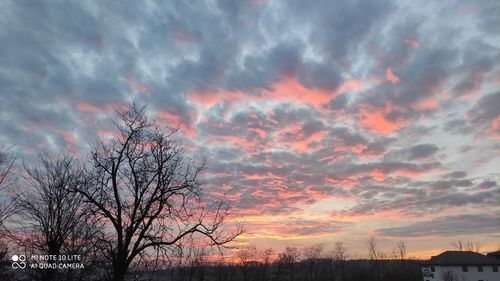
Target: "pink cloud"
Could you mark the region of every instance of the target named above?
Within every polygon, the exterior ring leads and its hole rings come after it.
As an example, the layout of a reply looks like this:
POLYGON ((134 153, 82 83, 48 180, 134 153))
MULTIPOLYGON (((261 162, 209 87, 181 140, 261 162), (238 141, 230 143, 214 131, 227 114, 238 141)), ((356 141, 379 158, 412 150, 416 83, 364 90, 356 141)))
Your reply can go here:
POLYGON ((299 104, 310 104, 319 109, 323 105, 329 102, 338 94, 362 89, 364 85, 363 81, 359 80, 348 80, 341 84, 336 90, 332 90, 319 88, 309 88, 300 83, 297 77, 291 76, 286 76, 271 85, 271 89, 263 89, 263 96, 266 100, 289 101, 293 101, 299 104))
POLYGON ((394 121, 388 119, 384 116, 388 113, 392 111, 392 106, 387 103, 385 108, 375 108, 371 107, 362 109, 359 118, 359 125, 364 128, 373 133, 380 134, 390 134, 401 128, 406 126, 405 120, 399 119, 394 121))
POLYGON ((233 92, 220 89, 216 90, 198 90, 190 91, 186 94, 186 98, 190 101, 204 107, 210 107, 217 104, 224 102, 231 102, 243 100, 245 98, 245 94, 241 92, 237 91, 233 92))
MULTIPOLYGON (((191 138, 196 138, 197 134, 196 126, 195 126, 191 124, 186 124, 180 115, 173 114, 167 111, 162 111, 157 113, 158 120, 160 125, 163 125, 174 128, 178 128, 187 136, 191 138)), ((195 116, 192 116, 193 121, 195 118, 195 116)))
POLYGON ((415 39, 411 38, 409 39, 407 39, 404 41, 407 46, 414 49, 417 49, 421 47, 420 43, 415 39))
POLYGON ((93 105, 89 103, 83 102, 77 102, 75 106, 77 110, 81 111, 82 112, 91 113, 95 113, 100 112, 100 109, 93 105))
POLYGON ((386 77, 387 81, 391 82, 393 84, 399 83, 400 79, 399 77, 394 74, 392 68, 390 67, 389 66, 386 70, 386 77))
POLYGON ((293 102, 299 104, 309 104, 318 109, 329 102, 338 95, 352 91, 362 90, 365 86, 363 80, 347 80, 334 90, 304 86, 295 76, 285 76, 270 85, 270 87, 261 89, 261 95, 251 95, 238 91, 226 91, 222 89, 210 90, 197 90, 189 91, 186 95, 187 99, 192 102, 205 107, 209 107, 224 102, 231 103, 249 101, 266 101, 293 102))
POLYGON ((419 101, 414 104, 414 107, 418 110, 422 110, 420 111, 426 110, 430 110, 435 109, 439 107, 439 101, 434 97, 429 97, 429 98, 419 101))
POLYGON ((489 127, 486 130, 486 134, 491 137, 495 139, 500 140, 500 116, 497 116, 491 123, 489 127))

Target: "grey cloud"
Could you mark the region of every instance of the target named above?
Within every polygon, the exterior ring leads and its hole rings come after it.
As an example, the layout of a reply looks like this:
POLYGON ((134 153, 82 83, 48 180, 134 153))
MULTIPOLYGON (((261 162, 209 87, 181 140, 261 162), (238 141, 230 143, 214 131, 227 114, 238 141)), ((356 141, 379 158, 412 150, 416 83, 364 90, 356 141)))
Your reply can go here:
POLYGON ((363 41, 370 32, 379 29, 384 22, 389 14, 394 10, 394 6, 388 1, 338 1, 334 2, 328 1, 317 1, 312 3, 301 1, 293 1, 289 8, 290 12, 299 19, 298 25, 303 21, 307 21, 311 26, 311 32, 310 37, 311 41, 316 43, 320 46, 321 50, 331 58, 336 60, 341 64, 347 63, 348 57, 356 52, 361 46, 363 41))
POLYGON ((417 237, 437 235, 454 235, 494 233, 500 232, 500 226, 498 223, 500 220, 500 216, 498 213, 490 214, 464 215, 440 217, 432 220, 419 222, 403 226, 387 228, 383 228, 376 230, 381 236, 398 237, 417 237))
POLYGON ((348 95, 346 95, 344 94, 337 97, 330 102, 330 109, 335 110, 333 111, 343 109, 348 107, 349 101, 348 95))
POLYGON ((408 160, 412 160, 430 157, 431 156, 435 154, 439 149, 436 145, 432 144, 420 144, 418 145, 412 146, 409 150, 408 160))
POLYGON ((463 171, 456 171, 449 173, 443 176, 446 178, 452 178, 456 179, 459 178, 463 178, 467 176, 467 172, 463 171))
POLYGON ((443 128, 445 131, 456 135, 466 135, 472 133, 474 130, 473 126, 470 125, 465 119, 461 118, 456 118, 448 120, 444 123, 443 128))
POLYGON ((489 123, 500 115, 500 92, 495 92, 486 95, 480 98, 478 102, 468 111, 468 115, 473 123, 480 126, 485 126, 489 125, 489 123))
POLYGON ((490 180, 486 180, 482 182, 477 186, 480 189, 489 189, 497 186, 497 185, 496 181, 490 180))
MULTIPOLYGON (((499 188, 494 188, 479 190, 475 190, 471 189, 469 180, 458 180, 460 181, 440 182, 436 182, 434 188, 431 184, 425 183, 410 183, 406 185, 390 186, 384 185, 371 189, 369 198, 365 198, 356 206, 345 210, 340 213, 353 214, 373 214, 383 211, 396 211, 408 216, 419 216, 437 212, 447 209, 480 204, 482 208, 489 208, 495 211, 500 197, 499 188), (467 188, 457 188, 456 185, 464 186, 467 188)), ((359 192, 367 192, 366 189, 359 192)))
POLYGON ((442 180, 431 183, 430 185, 434 190, 439 191, 447 190, 453 187, 469 187, 473 185, 473 183, 469 180, 466 179, 462 180, 442 180))
POLYGON ((487 1, 488 5, 482 9, 481 10, 480 14, 478 17, 479 21, 478 23, 479 27, 483 29, 485 31, 491 34, 496 34, 496 36, 499 32, 499 29, 494 27, 500 25, 500 19, 498 16, 500 13, 500 5, 494 1, 487 1))
POLYGON ((495 47, 478 40, 470 40, 465 49, 461 54, 461 61, 462 63, 459 69, 458 73, 462 73, 463 77, 461 79, 453 88, 453 94, 458 97, 466 95, 473 95, 480 90, 487 74, 493 70, 496 64, 495 62, 500 58, 500 54, 499 49, 495 47))

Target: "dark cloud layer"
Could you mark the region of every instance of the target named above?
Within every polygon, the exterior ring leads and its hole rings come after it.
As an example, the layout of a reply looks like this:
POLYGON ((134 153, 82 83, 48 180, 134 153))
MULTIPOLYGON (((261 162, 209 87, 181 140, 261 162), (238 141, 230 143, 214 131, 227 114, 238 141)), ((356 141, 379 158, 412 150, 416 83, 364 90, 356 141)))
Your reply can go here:
POLYGON ((500 232, 500 226, 497 221, 500 221, 500 217, 498 214, 465 215, 440 217, 432 220, 415 223, 400 227, 386 228, 378 229, 377 231, 380 235, 392 237, 415 237, 441 235, 449 236, 454 235, 475 234, 488 232, 489 233, 496 233, 500 232))

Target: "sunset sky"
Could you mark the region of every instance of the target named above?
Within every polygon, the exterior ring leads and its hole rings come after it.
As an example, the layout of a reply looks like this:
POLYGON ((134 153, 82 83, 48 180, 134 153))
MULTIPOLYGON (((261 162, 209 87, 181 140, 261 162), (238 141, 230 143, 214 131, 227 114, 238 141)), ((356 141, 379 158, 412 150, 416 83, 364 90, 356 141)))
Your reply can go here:
POLYGON ((292 245, 300 247, 323 241, 327 247, 337 241, 344 241, 352 258, 367 256, 366 241, 371 236, 377 237, 383 250, 389 252, 399 240, 405 241, 411 255, 425 257, 451 248, 450 242, 457 240, 480 242, 484 251, 497 250, 500 244, 500 5, 497 1, 320 1, 215 0, 211 1, 108 1, 53 1, 49 4, 36 1, 0 1, 0 142, 20 159, 30 159, 42 151, 53 153, 69 150, 83 156, 87 153, 89 139, 110 134, 113 109, 123 109, 131 101, 147 102, 149 113, 163 125, 178 126, 187 146, 208 158, 203 178, 207 192, 218 194, 226 192, 233 203, 232 220, 243 222, 249 231, 241 238, 247 243, 279 250, 292 245))

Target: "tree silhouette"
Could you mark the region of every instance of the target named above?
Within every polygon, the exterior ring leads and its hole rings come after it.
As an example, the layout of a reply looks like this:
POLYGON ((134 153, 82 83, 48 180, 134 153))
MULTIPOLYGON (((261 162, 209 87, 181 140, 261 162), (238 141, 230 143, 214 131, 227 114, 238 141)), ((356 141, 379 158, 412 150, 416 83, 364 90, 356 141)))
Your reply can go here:
MULTIPOLYGON (((23 163, 24 174, 13 190, 13 201, 15 213, 12 217, 15 222, 16 228, 11 237, 27 252, 35 254, 45 254, 57 256, 61 254, 78 254, 86 257, 91 246, 92 239, 99 230, 97 221, 91 220, 89 205, 85 204, 81 195, 69 192, 68 189, 82 188, 86 184, 84 170, 70 155, 64 154, 57 157, 52 157, 46 154, 41 154, 38 160, 29 164, 23 163)), ((41 280, 54 280, 56 272, 54 268, 35 273, 41 276, 41 280)), ((67 273, 70 280, 75 280, 74 271, 69 270, 67 273)))
POLYGON ((221 226, 228 213, 229 205, 225 199, 214 199, 209 201, 202 192, 199 176, 204 166, 204 159, 199 163, 188 157, 185 147, 177 137, 177 129, 161 128, 146 116, 145 108, 133 103, 126 112, 119 112, 115 122, 116 134, 112 139, 102 139, 95 142, 92 151, 90 178, 91 184, 79 187, 73 190, 82 195, 86 201, 95 207, 96 213, 106 225, 105 235, 101 239, 104 245, 103 254, 111 264, 112 279, 118 281, 124 280, 130 265, 144 251, 167 251, 190 236, 197 235, 209 245, 222 246, 231 241, 241 233, 241 227, 232 232, 224 231, 221 226))
MULTIPOLYGON (((11 159, 8 154, 6 149, 2 146, 0 146, 0 191, 2 191, 7 185, 9 177, 9 173, 11 172, 14 161, 14 159, 11 159)), ((2 226, 4 221, 11 213, 11 204, 2 200, 0 202, 0 227, 2 226)))
POLYGON ((324 244, 315 244, 310 246, 303 249, 303 254, 306 259, 306 260, 309 265, 309 280, 312 281, 316 280, 316 276, 317 264, 320 259, 320 257, 324 248, 324 244))

